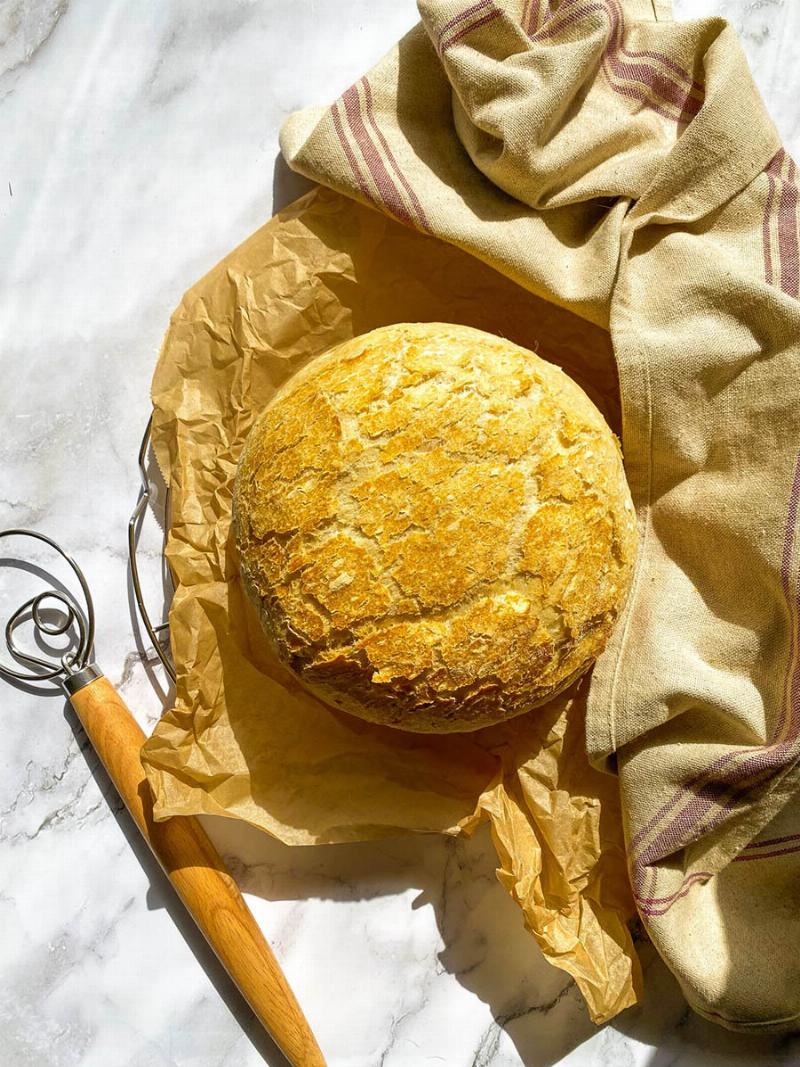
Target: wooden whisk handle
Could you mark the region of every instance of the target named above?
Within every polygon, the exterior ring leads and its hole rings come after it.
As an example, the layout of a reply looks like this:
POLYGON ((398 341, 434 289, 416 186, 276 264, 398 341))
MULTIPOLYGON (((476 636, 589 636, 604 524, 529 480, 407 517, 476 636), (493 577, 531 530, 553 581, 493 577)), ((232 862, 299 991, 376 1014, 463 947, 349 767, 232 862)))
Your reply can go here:
POLYGON ((110 681, 101 675, 73 693, 69 698, 92 744, 141 833, 200 930, 262 1024, 295 1067, 325 1067, 325 1061, 301 1009, 276 960, 235 883, 199 822, 194 817, 175 817, 155 823, 152 812, 152 795, 138 754, 146 737, 110 681))

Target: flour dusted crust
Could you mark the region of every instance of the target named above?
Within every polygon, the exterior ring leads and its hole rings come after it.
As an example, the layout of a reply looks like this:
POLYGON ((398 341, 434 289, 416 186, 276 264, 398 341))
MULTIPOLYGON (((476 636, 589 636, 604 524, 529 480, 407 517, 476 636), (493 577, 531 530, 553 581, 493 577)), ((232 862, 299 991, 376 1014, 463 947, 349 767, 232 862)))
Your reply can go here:
POLYGON ((627 596, 636 547, 634 516, 617 440, 585 393, 561 370, 506 340, 467 327, 435 323, 392 325, 353 339, 314 361, 280 390, 252 428, 240 463, 234 498, 236 533, 243 582, 278 653, 310 690, 332 705, 369 720, 413 731, 442 732, 474 729, 521 714, 548 699, 585 671, 602 650, 627 596))

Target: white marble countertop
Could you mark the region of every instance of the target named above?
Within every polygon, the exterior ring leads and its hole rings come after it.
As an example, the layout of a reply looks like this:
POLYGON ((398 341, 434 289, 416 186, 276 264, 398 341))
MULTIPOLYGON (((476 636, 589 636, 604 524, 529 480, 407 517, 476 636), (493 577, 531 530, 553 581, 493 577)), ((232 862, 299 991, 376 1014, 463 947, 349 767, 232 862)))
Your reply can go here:
MULTIPOLYGON (((35 526, 61 539, 84 565, 98 602, 98 657, 147 730, 161 712, 166 684, 159 670, 146 670, 129 611, 124 528, 137 490, 136 452, 148 413, 148 382, 169 313, 189 285, 306 185, 278 161, 277 131, 284 116, 299 106, 329 100, 365 70, 416 18, 413 0, 138 0, 0 0, 0 325, 3 377, 0 453, 0 525, 35 526)), ((428 838, 369 845, 291 850, 243 827, 210 820, 210 830, 230 862, 302 1003, 332 1067, 506 1067, 562 1064, 703 1065, 799 1062, 800 1039, 755 1039, 732 1035, 690 1014, 675 982, 645 945, 646 1001, 599 1030, 591 1026, 574 986, 542 960, 513 903, 495 880, 492 845, 484 834, 467 843, 428 838)), ((6 1067, 223 1067, 283 1063, 186 919, 132 828, 63 702, 3 686, 0 757, 0 1064, 6 1067)), ((792 0, 679 0, 678 17, 721 13, 736 24, 789 152, 800 153, 800 6, 792 0)), ((151 599, 157 594, 158 534, 152 522, 143 559, 151 599)))

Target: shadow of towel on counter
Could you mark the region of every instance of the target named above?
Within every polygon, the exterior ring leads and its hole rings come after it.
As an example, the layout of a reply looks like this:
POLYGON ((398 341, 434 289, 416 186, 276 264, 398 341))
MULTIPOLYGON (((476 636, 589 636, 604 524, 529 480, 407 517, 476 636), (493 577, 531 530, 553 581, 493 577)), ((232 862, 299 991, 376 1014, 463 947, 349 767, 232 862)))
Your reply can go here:
POLYGON ((675 24, 662 0, 479 0, 473 3, 420 0, 421 24, 330 107, 306 109, 288 118, 281 145, 292 168, 474 254, 536 294, 610 329, 620 377, 626 466, 640 523, 641 547, 629 608, 592 676, 587 725, 588 750, 595 764, 619 773, 632 886, 646 927, 697 1011, 729 1026, 748 1029, 796 1027, 800 1013, 800 966, 797 959, 800 817, 788 803, 800 783, 800 662, 798 658, 796 521, 800 494, 800 301, 797 174, 757 93, 735 32, 720 18, 675 24))

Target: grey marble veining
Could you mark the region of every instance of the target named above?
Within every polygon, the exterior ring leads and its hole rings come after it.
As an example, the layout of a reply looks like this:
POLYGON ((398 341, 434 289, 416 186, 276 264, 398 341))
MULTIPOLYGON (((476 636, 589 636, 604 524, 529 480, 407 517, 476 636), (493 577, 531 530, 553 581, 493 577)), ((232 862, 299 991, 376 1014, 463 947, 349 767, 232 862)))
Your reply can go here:
MULTIPOLYGON (((148 381, 169 314, 187 287, 306 185, 277 162, 277 131, 284 116, 301 105, 330 99, 375 60, 416 19, 412 0, 161 0, 0 0, 0 338, 4 386, 0 392, 0 525, 33 525, 56 535, 81 559, 98 603, 98 657, 147 730, 161 712, 169 688, 131 623, 126 588, 125 527, 137 490, 136 451, 148 412, 148 381)), ((456 842, 430 838, 292 851, 244 826, 208 821, 280 958, 333 1067, 550 1067, 673 1067, 800 1062, 800 1039, 743 1039, 691 1015, 675 982, 646 943, 642 948, 647 984, 646 1002, 598 1031, 588 1020, 575 986, 541 959, 515 905, 496 881, 489 836, 456 842)), ((61 699, 2 688, 0 758, 0 1067, 247 1067, 282 1063, 174 901, 61 699)), ((718 14, 734 22, 789 151, 800 153, 800 5, 790 0, 678 0, 677 17, 718 14)), ((148 596, 156 608, 161 594, 158 527, 150 518, 142 551, 148 596)))

